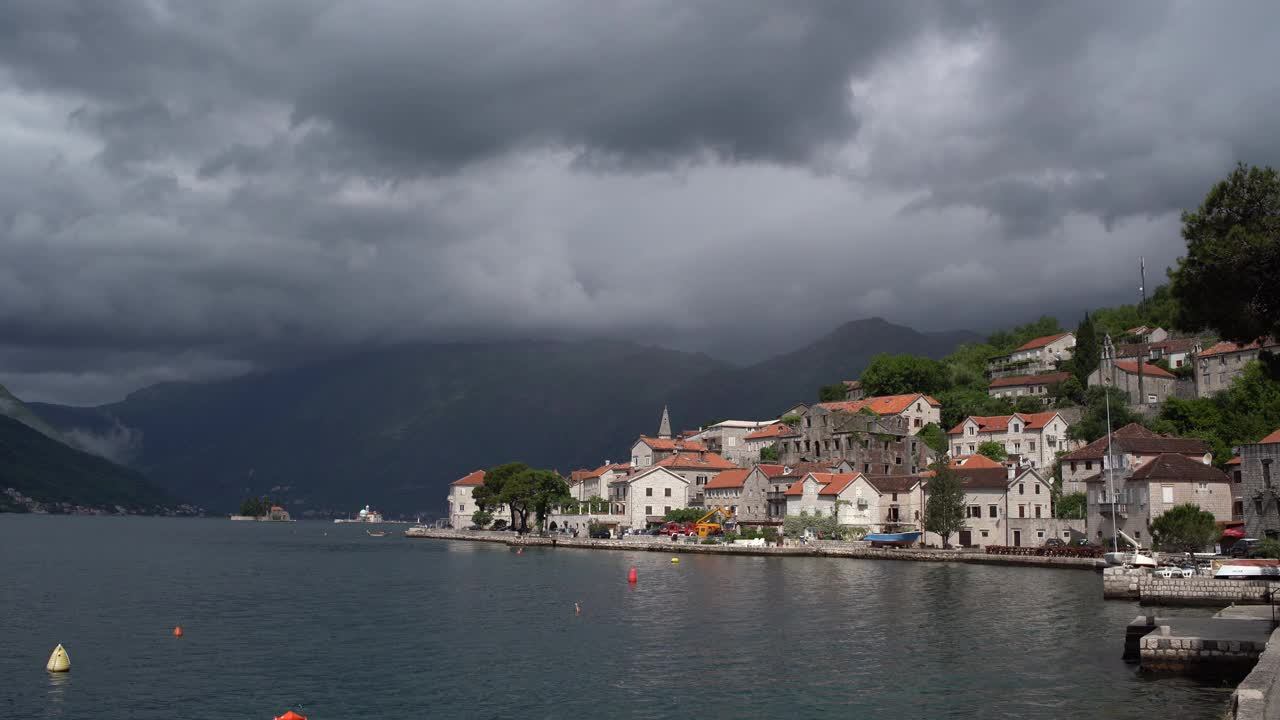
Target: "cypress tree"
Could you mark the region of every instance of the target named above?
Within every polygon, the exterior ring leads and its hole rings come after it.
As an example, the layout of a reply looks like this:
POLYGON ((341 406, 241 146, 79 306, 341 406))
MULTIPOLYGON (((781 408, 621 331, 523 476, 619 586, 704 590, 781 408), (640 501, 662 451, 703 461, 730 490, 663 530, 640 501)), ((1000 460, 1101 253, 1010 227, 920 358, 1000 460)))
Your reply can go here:
POLYGON ((1081 385, 1088 387, 1088 375, 1099 367, 1101 355, 1100 348, 1093 321, 1087 312, 1076 330, 1076 342, 1071 363, 1071 370, 1081 385))

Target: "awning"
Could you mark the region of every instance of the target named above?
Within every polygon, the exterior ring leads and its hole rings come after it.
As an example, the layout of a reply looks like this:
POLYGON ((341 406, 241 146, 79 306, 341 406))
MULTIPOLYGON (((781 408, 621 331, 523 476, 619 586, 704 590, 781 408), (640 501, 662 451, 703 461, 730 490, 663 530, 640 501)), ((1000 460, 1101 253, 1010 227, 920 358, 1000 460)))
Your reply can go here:
POLYGON ((1222 534, 1222 538, 1243 538, 1245 535, 1244 529, 1236 527, 1232 527, 1224 530, 1222 534))

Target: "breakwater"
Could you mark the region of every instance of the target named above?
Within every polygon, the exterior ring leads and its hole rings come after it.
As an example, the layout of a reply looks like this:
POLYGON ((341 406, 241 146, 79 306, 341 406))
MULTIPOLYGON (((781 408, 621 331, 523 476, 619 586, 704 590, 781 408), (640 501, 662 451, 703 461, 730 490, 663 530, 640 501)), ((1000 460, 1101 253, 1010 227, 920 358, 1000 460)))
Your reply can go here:
POLYGON ((1249 674, 1238 686, 1232 697, 1230 717, 1239 720, 1275 720, 1280 718, 1280 630, 1276 630, 1271 635, 1265 651, 1260 654, 1256 664, 1249 674))
POLYGON ((1114 567, 1103 570, 1103 595, 1105 599, 1135 600, 1144 605, 1195 606, 1224 607, 1230 605, 1269 604, 1271 591, 1280 592, 1280 581, 1219 579, 1202 575, 1190 577, 1158 578, 1147 569, 1114 567))
POLYGON ((840 557, 862 559, 966 563, 990 565, 1095 570, 1101 566, 1102 561, 1089 558, 1000 555, 954 550, 872 548, 866 542, 820 541, 780 546, 752 546, 728 544, 707 544, 650 540, 646 538, 628 539, 602 539, 517 536, 507 533, 442 530, 416 530, 412 533, 406 533, 406 537, 503 543, 510 546, 558 547, 603 550, 624 550, 669 553, 770 556, 840 557))

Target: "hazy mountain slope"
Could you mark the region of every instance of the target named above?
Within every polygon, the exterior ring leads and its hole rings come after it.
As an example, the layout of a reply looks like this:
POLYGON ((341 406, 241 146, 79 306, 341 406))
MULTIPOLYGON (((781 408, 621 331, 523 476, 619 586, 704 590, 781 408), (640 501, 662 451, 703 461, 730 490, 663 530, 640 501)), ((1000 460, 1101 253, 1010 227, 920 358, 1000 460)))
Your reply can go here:
POLYGON ((848 322, 824 337, 802 348, 751 366, 695 379, 674 394, 672 412, 695 423, 715 418, 749 419, 776 415, 797 401, 816 401, 819 387, 846 379, 856 379, 872 358, 878 353, 907 353, 934 358, 944 357, 960 344, 982 339, 970 332, 923 333, 876 318, 848 322))
MULTIPOLYGON (((93 455, 77 450, 50 438, 9 417, 0 417, 0 491, 12 488, 42 504, 68 503, 80 506, 110 509, 120 506, 132 511, 156 512, 176 504, 171 496, 150 483, 138 472, 93 455)), ((8 496, 0 494, 0 510, 18 509, 8 496)))
POLYGON ((63 439, 57 431, 19 399, 11 394, 4 386, 0 384, 0 416, 9 417, 53 439, 61 441, 63 439))
POLYGON ((599 465, 605 459, 624 460, 637 434, 656 432, 663 403, 670 403, 673 425, 688 428, 715 418, 760 418, 775 415, 792 402, 815 399, 818 386, 856 376, 876 352, 911 352, 940 358, 968 335, 927 335, 877 319, 848 323, 807 348, 750 367, 735 368, 706 356, 618 342, 526 342, 405 346, 212 383, 159 385, 134 393, 120 403, 90 409, 32 405, 55 426, 90 438, 95 433, 127 433, 133 466, 178 495, 213 509, 231 509, 248 493, 268 493, 288 503, 292 512, 348 512, 367 503, 395 513, 441 513, 447 484, 467 472, 514 459, 562 471, 599 465))

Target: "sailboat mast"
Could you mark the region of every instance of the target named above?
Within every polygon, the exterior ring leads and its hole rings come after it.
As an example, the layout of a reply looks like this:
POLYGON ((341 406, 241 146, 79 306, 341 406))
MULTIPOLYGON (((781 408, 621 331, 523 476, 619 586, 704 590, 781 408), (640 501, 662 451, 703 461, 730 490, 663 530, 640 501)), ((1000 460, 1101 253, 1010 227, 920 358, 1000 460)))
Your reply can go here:
MULTIPOLYGON (((1112 503, 1111 513, 1113 529, 1113 551, 1118 553, 1118 536, 1116 516, 1117 514, 1115 489, 1114 484, 1114 460, 1112 448, 1112 426, 1109 397, 1110 399, 1109 385, 1103 385, 1105 399, 1107 432, 1107 452, 1106 463, 1108 475, 1108 490, 1112 503)), ((1108 333, 1105 337, 1105 346, 1110 351, 1109 355, 1114 358, 1114 348, 1110 337, 1108 333)), ((1141 358, 1139 358, 1139 366, 1141 363, 1141 358)), ((1114 368, 1112 377, 1114 378, 1114 368)))

